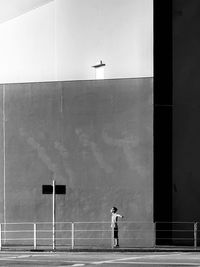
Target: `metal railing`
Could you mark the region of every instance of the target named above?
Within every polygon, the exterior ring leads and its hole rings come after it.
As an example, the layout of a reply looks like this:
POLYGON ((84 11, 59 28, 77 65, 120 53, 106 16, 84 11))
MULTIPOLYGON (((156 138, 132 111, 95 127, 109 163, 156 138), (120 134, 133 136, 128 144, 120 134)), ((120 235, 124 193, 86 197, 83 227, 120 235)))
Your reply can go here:
POLYGON ((156 222, 155 225, 156 240, 158 244, 162 243, 171 245, 188 246, 192 246, 197 249, 198 244, 199 239, 200 241, 200 235, 199 222, 156 222))
MULTIPOLYGON (((29 222, 25 223, 12 223, 0 224, 0 250, 10 247, 27 247, 36 250, 40 248, 54 250, 57 248, 69 249, 80 248, 113 248, 113 231, 110 222, 56 222, 54 226, 51 222, 38 222, 36 223, 29 222)), ((119 235, 120 247, 125 248, 130 248, 141 247, 152 248, 161 244, 179 246, 190 246, 196 250, 200 236, 199 222, 158 222, 154 223, 148 222, 120 221, 119 224, 119 235)))

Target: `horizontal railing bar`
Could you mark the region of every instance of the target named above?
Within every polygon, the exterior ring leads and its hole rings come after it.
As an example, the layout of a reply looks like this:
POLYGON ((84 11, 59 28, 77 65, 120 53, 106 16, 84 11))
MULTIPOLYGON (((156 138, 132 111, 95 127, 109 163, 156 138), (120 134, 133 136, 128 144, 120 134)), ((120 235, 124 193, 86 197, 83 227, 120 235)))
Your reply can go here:
MULTIPOLYGON (((13 223, 1 223, 1 225, 5 225, 4 224, 8 226, 11 225, 24 225, 43 224, 47 224, 52 225, 52 222, 20 222, 16 223, 12 222, 13 223)), ((110 224, 110 222, 103 222, 99 221, 97 222, 57 222, 54 224, 72 224, 70 223, 79 224, 110 224)), ((143 222, 137 221, 139 222, 133 221, 123 221, 121 222, 117 222, 120 224, 132 223, 133 224, 151 224, 153 227, 154 223, 152 222, 143 222)), ((170 225, 177 224, 194 224, 194 222, 155 222, 155 224, 172 224, 170 225)))
MULTIPOLYGON (((105 238, 97 237, 93 237, 89 238, 88 236, 88 238, 84 237, 86 238, 82 237, 77 237, 76 240, 110 240, 110 238, 105 238)), ((120 240, 142 240, 145 238, 141 238, 140 237, 136 238, 120 238, 120 240)))
MULTIPOLYGON (((71 232, 71 230, 55 230, 55 232, 71 232)), ((37 232, 52 232, 52 228, 51 230, 37 230, 37 232)))
POLYGON ((16 232, 23 233, 31 233, 35 230, 7 230, 3 232, 8 233, 18 233, 16 232))
MULTIPOLYGON (((17 223, 14 222, 10 223, 12 222, 8 223, 10 222, 2 223, 4 222, 0 223, 0 224, 4 225, 4 224, 8 225, 17 224, 21 225, 22 224, 28 224, 26 225, 33 224, 51 224, 52 226, 52 222, 15 222, 17 223)), ((67 224, 67 223, 71 224, 73 222, 54 222, 57 224, 67 224)))
MULTIPOLYGON (((84 231, 82 232, 87 231, 85 232, 89 231, 87 232, 91 231, 95 231, 108 232, 112 231, 112 229, 110 230, 100 230, 96 229, 92 230, 82 229, 77 229, 74 231, 78 232, 79 231, 84 231)), ((130 232, 141 232, 139 231, 143 232, 146 231, 147 232, 151 230, 148 229, 146 230, 144 229, 145 230, 141 229, 140 231, 136 230, 132 230, 126 229, 128 230, 119 229, 123 232, 127 231, 130 232)))
MULTIPOLYGON (((110 238, 98 237, 92 238, 94 237, 77 237, 76 239, 86 240, 90 240, 91 238, 91 240, 95 239, 102 240, 110 240, 110 238)), ((17 240, 32 240, 32 238, 5 238, 7 239, 2 239, 2 241, 17 240)), ((120 240, 140 240, 138 239, 142 240, 146 238, 141 238, 137 237, 139 238, 120 238, 120 240)), ((71 240, 71 238, 62 238, 64 237, 60 238, 57 237, 54 239, 59 240, 71 240)), ((37 240, 52 240, 52 238, 37 238, 37 240)))
MULTIPOLYGON (((122 222, 122 221, 117 223, 121 224, 125 224, 123 223, 127 224, 125 223, 140 224, 149 224, 153 225, 155 223, 151 222, 141 222, 137 221, 139 222, 133 221, 124 221, 122 222)), ((104 222, 99 221, 95 222, 73 222, 76 224, 96 224, 99 223, 97 224, 101 223, 104 224, 102 223, 110 224, 110 221, 104 222)))
MULTIPOLYGON (((57 238, 56 236, 55 240, 71 240, 71 238, 57 238)), ((51 240, 52 242, 52 238, 37 238, 37 240, 51 240)))
POLYGON ((7 239, 3 238, 2 239, 3 241, 14 240, 33 240, 33 238, 5 238, 7 239))
POLYGON ((157 224, 159 223, 160 224, 166 224, 166 223, 171 224, 175 224, 178 223, 176 224, 181 223, 184 224, 182 223, 187 224, 192 224, 195 222, 187 222, 181 221, 177 222, 179 221, 175 222, 171 222, 165 221, 167 222, 163 222, 157 221, 159 222, 153 222, 157 224))
MULTIPOLYGON (((137 221, 124 221, 120 223, 142 223, 147 224, 168 223, 172 224, 175 223, 194 223, 197 221, 190 221, 192 222, 186 221, 175 221, 171 222, 167 221, 165 223, 165 221, 163 222, 159 221, 153 222, 137 221)), ((7 223, 1 222, 2 226, 4 224, 52 224, 52 222, 42 222, 38 221, 40 222, 5 222, 7 223)), ((91 222, 83 221, 74 221, 76 222, 70 221, 71 222, 67 221, 69 222, 55 222, 56 224, 71 223, 69 224, 74 223, 92 223, 90 224, 95 223, 110 223, 110 221, 89 221, 91 222)))
POLYGON ((171 230, 165 229, 167 230, 156 230, 156 232, 192 232, 195 230, 177 230, 179 229, 175 230, 171 230))
POLYGON ((158 238, 156 239, 163 240, 167 240, 165 239, 172 240, 195 240, 193 238, 189 238, 185 237, 186 238, 179 237, 181 238, 175 237, 164 237, 166 238, 162 237, 164 238, 158 238))
MULTIPOLYGON (((33 233, 34 230, 5 230, 7 231, 3 231, 6 233, 33 233)), ((80 229, 76 229, 75 232, 110 232, 113 230, 88 230, 80 229)), ((156 232, 193 232, 193 230, 156 230, 156 232)), ((140 231, 136 230, 132 230, 126 229, 128 230, 122 230, 121 228, 121 232, 145 232, 147 233, 152 231, 148 230, 142 230, 140 231)), ((52 229, 48 230, 38 230, 36 231, 41 233, 44 232, 52 232, 52 229)), ((71 230, 54 230, 57 232, 71 232, 71 230)))

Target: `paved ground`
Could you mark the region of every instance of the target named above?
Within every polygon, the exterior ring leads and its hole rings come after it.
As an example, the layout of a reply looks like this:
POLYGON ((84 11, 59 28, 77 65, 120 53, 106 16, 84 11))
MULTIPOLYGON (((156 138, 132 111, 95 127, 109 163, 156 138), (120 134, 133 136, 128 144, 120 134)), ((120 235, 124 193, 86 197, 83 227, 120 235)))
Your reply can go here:
POLYGON ((196 266, 200 267, 200 253, 196 252, 153 252, 148 253, 140 252, 125 253, 117 252, 50 252, 7 252, 3 251, 5 252, 0 252, 0 266, 7 266, 11 267, 16 266, 22 266, 33 267, 37 266, 41 267, 46 266, 54 267, 55 266, 59 267, 68 266, 85 266, 92 267, 96 266, 107 267, 132 267, 151 267, 156 266, 165 267, 169 266, 170 267, 183 267, 196 266))

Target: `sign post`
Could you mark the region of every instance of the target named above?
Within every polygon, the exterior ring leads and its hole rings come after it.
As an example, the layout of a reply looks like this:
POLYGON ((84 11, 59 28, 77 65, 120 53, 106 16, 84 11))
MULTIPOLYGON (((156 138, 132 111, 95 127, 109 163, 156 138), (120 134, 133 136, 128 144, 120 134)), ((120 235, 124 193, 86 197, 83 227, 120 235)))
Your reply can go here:
POLYGON ((53 181, 53 188, 52 201, 53 199, 52 205, 52 209, 53 215, 52 213, 53 228, 53 250, 55 250, 55 245, 56 247, 55 241, 56 241, 55 237, 56 227, 55 222, 56 224, 56 201, 55 190, 55 186, 56 184, 54 179, 53 181))
POLYGON ((52 185, 43 185, 42 190, 43 194, 52 194, 52 242, 53 250, 57 249, 56 248, 56 194, 66 194, 66 186, 64 185, 56 185, 56 181, 54 179, 52 185))

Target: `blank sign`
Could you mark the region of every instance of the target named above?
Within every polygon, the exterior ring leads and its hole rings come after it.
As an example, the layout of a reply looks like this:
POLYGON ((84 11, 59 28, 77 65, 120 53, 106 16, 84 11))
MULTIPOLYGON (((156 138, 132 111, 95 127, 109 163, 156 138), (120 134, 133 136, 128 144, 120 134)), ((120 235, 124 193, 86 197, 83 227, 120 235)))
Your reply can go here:
MULTIPOLYGON (((53 194, 53 186, 51 185, 42 185, 42 194, 53 194)), ((66 186, 64 185, 56 185, 55 188, 55 194, 66 194, 66 186)))

